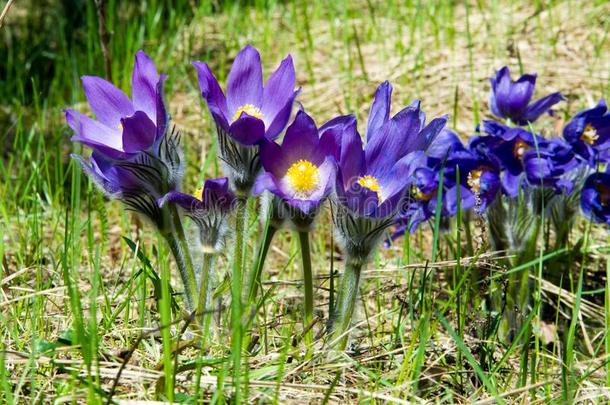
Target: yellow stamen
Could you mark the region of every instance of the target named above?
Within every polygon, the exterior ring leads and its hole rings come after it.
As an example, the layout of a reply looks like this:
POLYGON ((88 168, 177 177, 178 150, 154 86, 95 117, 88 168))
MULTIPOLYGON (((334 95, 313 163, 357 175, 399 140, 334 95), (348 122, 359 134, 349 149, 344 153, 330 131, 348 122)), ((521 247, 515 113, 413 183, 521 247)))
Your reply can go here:
POLYGON ((525 142, 521 140, 517 140, 513 147, 513 152, 514 156, 520 159, 522 158, 525 153, 529 150, 531 146, 525 142))
POLYGON ((193 193, 193 196, 197 198, 198 200, 202 201, 203 199, 203 192, 204 188, 202 187, 201 187, 193 193))
POLYGON ((363 187, 368 189, 376 193, 380 202, 382 200, 382 196, 378 181, 375 177, 368 175, 361 177, 358 180, 358 184, 363 187))
POLYGON ((582 135, 581 135, 580 139, 590 145, 594 145, 595 143, 599 138, 597 131, 594 127, 589 124, 587 124, 583 131, 582 135))
POLYGON ((436 193, 437 192, 433 191, 429 193, 425 193, 417 187, 418 186, 413 185, 410 193, 412 197, 420 201, 424 201, 425 202, 429 201, 433 198, 436 193))
POLYGON ((301 159, 290 166, 286 173, 286 177, 290 185, 297 195, 304 197, 309 196, 319 186, 320 178, 319 170, 317 166, 306 160, 301 159))
POLYGON ((467 183, 468 185, 475 194, 479 194, 480 193, 481 185, 481 177, 483 173, 483 171, 479 169, 475 169, 475 170, 470 171, 467 178, 467 183))
POLYGON ((246 104, 244 105, 239 107, 235 113, 233 117, 232 121, 236 121, 241 115, 241 114, 245 112, 247 114, 255 118, 262 119, 263 115, 260 109, 252 104, 246 104))

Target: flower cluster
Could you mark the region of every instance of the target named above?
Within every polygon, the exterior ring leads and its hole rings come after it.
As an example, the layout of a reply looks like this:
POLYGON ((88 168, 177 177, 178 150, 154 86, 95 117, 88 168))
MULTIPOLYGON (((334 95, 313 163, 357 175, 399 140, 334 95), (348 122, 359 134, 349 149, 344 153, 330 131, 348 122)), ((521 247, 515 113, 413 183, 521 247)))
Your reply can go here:
POLYGON ((253 46, 246 46, 237 56, 229 73, 225 93, 206 62, 195 62, 201 94, 214 121, 225 178, 205 180, 203 188, 192 194, 182 192, 183 163, 178 133, 171 129, 163 95, 164 75, 159 75, 152 61, 141 51, 137 52, 133 71, 131 99, 115 86, 99 77, 82 77, 84 90, 95 119, 73 110, 66 110, 66 121, 76 134, 73 139, 94 150, 88 159, 75 155, 87 175, 105 192, 151 220, 167 240, 181 274, 189 307, 202 313, 209 309, 211 273, 216 256, 224 250, 227 238, 234 238, 231 317, 236 370, 239 360, 242 328, 243 238, 247 199, 265 193, 269 218, 248 285, 252 299, 260 280, 265 256, 275 232, 286 223, 297 232, 301 243, 305 297, 304 324, 313 322, 313 283, 308 237, 326 201, 330 201, 335 235, 345 254, 345 269, 329 328, 335 347, 344 348, 359 286, 360 272, 388 228, 396 224, 395 237, 414 229, 437 214, 450 218, 462 210, 474 209, 480 216, 502 195, 513 199, 529 188, 540 188, 567 195, 579 190, 582 212, 593 221, 610 223, 610 169, 603 170, 610 158, 610 119, 605 102, 575 115, 559 136, 549 139, 535 132, 532 123, 564 98, 557 92, 531 103, 536 75, 524 75, 515 82, 505 66, 491 79, 490 110, 501 122, 484 120, 466 145, 448 128, 446 115, 427 121, 420 102, 416 100, 391 116, 392 85, 386 81, 377 88, 371 105, 364 140, 360 135, 355 115, 339 116, 319 126, 302 107, 293 115, 294 102, 299 93, 292 57, 288 55, 264 83, 260 55, 253 46), (184 215, 198 226, 204 261, 197 278, 181 222, 184 215))
POLYGON ((546 189, 557 195, 569 195, 575 191, 582 189, 580 200, 582 211, 591 221, 609 224, 608 217, 610 211, 607 174, 601 172, 610 160, 610 117, 603 99, 595 107, 578 113, 565 125, 562 135, 549 138, 536 133, 533 124, 544 113, 553 114, 551 107, 564 99, 560 93, 554 93, 530 104, 534 91, 536 76, 527 74, 512 82, 508 68, 504 66, 491 81, 489 107, 493 115, 506 121, 485 120, 477 128, 477 132, 464 146, 457 134, 446 128, 430 147, 426 158, 414 172, 415 182, 409 193, 408 202, 401 212, 393 238, 401 236, 406 230, 415 231, 421 223, 434 217, 439 209, 442 217, 452 217, 460 210, 474 209, 481 215, 501 194, 514 199, 527 189, 546 189))

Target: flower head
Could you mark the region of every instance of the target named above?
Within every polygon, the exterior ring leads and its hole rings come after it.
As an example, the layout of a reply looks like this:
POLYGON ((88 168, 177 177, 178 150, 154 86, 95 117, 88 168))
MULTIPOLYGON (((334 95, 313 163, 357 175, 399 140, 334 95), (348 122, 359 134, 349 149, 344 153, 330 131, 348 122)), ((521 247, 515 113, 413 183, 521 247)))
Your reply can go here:
POLYGON ((499 118, 509 119, 519 125, 525 125, 529 122, 533 122, 546 112, 550 110, 552 106, 564 99, 559 92, 553 93, 534 102, 530 103, 534 92, 536 79, 536 75, 528 74, 523 75, 516 81, 512 80, 508 67, 504 67, 496 72, 495 77, 490 79, 491 85, 491 89, 489 99, 489 107, 493 114, 499 118))
POLYGON ((591 174, 586 180, 582 189, 580 202, 582 211, 587 217, 594 222, 610 225, 610 168, 603 173, 601 172, 591 174))
POLYGON ((601 99, 595 107, 577 113, 563 129, 563 137, 570 145, 579 158, 594 167, 598 158, 603 161, 610 159, 610 119, 605 100, 601 99))
POLYGON ((83 76, 82 81, 86 97, 92 110, 96 116, 96 120, 69 108, 65 112, 67 124, 76 132, 73 140, 80 142, 113 159, 125 159, 152 148, 153 145, 165 135, 168 122, 168 117, 163 98, 163 83, 166 76, 158 74, 153 62, 141 49, 136 54, 132 77, 132 99, 107 80, 93 76, 83 76))
POLYGON ((281 198, 291 208, 297 210, 298 216, 314 216, 319 206, 329 194, 334 183, 335 173, 335 148, 334 133, 323 130, 319 131, 312 118, 303 111, 299 111, 293 122, 287 129, 286 134, 281 145, 273 141, 265 141, 260 148, 261 161, 265 171, 258 178, 254 188, 254 193, 258 194, 267 190, 281 198))
POLYGON ((195 191, 192 195, 176 191, 171 191, 157 201, 160 207, 169 202, 174 203, 180 207, 198 226, 200 230, 200 236, 201 242, 205 249, 215 252, 220 250, 228 229, 227 224, 228 216, 233 208, 235 200, 235 196, 229 189, 229 183, 227 178, 205 180, 203 187, 195 191))
POLYGON ((254 145, 263 138, 274 139, 281 133, 286 126, 292 110, 293 101, 298 93, 295 89, 296 79, 294 66, 290 54, 285 58, 264 85, 260 54, 253 46, 247 45, 238 54, 228 75, 226 97, 215 77, 206 63, 198 62, 193 63, 198 73, 199 87, 216 124, 229 134, 236 141, 245 145, 254 145))

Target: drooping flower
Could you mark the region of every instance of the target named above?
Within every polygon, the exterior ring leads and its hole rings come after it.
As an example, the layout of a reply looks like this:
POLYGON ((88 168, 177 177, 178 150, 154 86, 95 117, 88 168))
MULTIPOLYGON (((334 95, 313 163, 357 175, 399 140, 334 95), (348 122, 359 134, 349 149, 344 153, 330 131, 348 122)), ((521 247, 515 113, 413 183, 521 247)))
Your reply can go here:
POLYGON ((563 137, 569 143, 576 154, 583 160, 593 168, 596 164, 596 160, 607 161, 610 159, 610 114, 607 110, 607 106, 605 100, 601 99, 595 107, 581 111, 574 116, 563 129, 563 137))
POLYGON ((82 81, 86 97, 93 112, 96 116, 96 120, 71 109, 65 110, 66 120, 75 133, 73 139, 113 159, 125 159, 152 148, 167 132, 168 117, 163 98, 163 85, 166 75, 159 75, 152 60, 141 50, 136 53, 132 77, 132 95, 131 99, 122 91, 106 80, 93 76, 83 76, 82 81))
POLYGON ((248 194, 261 167, 258 158, 258 150, 254 147, 265 139, 270 140, 277 138, 287 125, 292 109, 293 102, 299 91, 295 89, 296 78, 293 62, 290 54, 285 58, 263 86, 262 68, 259 52, 249 44, 241 50, 235 59, 227 80, 227 92, 226 97, 217 80, 206 63, 198 62, 193 63, 198 72, 199 87, 217 127, 221 155, 231 181, 239 193, 248 194))
POLYGON ((228 229, 227 225, 228 217, 233 208, 235 201, 235 196, 229 189, 229 183, 227 178, 219 178, 206 180, 202 188, 198 189, 194 194, 188 194, 177 191, 171 191, 158 200, 158 204, 162 206, 169 202, 174 203, 178 206, 198 225, 200 232, 200 238, 204 251, 213 252, 219 252, 221 248, 228 229))
POLYGON ((261 144, 260 151, 261 161, 265 171, 258 178, 253 191, 255 195, 267 190, 281 198, 293 213, 292 219, 296 226, 302 220, 304 228, 308 228, 320 205, 329 194, 334 183, 335 173, 335 135, 333 131, 322 131, 321 136, 312 118, 303 111, 299 111, 293 122, 287 129, 286 134, 281 145, 273 141, 266 141, 261 144))
POLYGON ((491 89, 489 99, 489 107, 493 114, 499 118, 508 119, 519 125, 526 125, 537 120, 541 115, 550 110, 552 106, 564 99, 562 95, 558 92, 553 93, 534 102, 530 103, 534 92, 536 79, 536 75, 532 74, 525 74, 516 81, 512 81, 508 67, 504 67, 497 71, 495 77, 490 79, 491 85, 491 89))
POLYGON ((610 169, 607 169, 606 172, 599 172, 591 174, 586 180, 582 189, 580 202, 582 210, 586 217, 592 221, 598 223, 604 223, 610 226, 610 169))

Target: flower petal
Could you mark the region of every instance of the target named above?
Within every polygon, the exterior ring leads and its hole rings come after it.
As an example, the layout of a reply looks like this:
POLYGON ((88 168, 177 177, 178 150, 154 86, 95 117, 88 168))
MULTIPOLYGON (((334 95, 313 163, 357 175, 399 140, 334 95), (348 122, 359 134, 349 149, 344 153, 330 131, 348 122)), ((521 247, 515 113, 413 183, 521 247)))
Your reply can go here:
POLYGON ((291 55, 288 55, 280 64, 273 74, 269 77, 264 86, 263 91, 263 96, 261 110, 267 128, 269 128, 277 116, 285 107, 289 100, 294 99, 295 94, 296 76, 293 61, 291 55))
POLYGON ((125 93, 109 82, 101 78, 93 76, 84 76, 81 78, 83 85, 85 95, 93 111, 100 122, 111 128, 117 128, 120 123, 120 118, 132 115, 135 111, 133 105, 125 93))
POLYGON ((192 195, 183 193, 178 191, 171 191, 157 201, 158 205, 161 207, 168 203, 173 203, 177 205, 188 212, 192 212, 198 210, 203 209, 203 203, 198 199, 192 195))
POLYGON ((260 108, 263 98, 262 69, 260 55, 256 49, 250 45, 246 45, 238 54, 233 63, 227 82, 227 101, 229 116, 235 114, 239 107, 247 104, 251 104, 260 108))
POLYGON ((106 155, 113 158, 118 158, 122 157, 124 153, 121 134, 118 128, 114 129, 94 120, 89 117, 74 110, 69 109, 65 111, 67 124, 74 130, 76 134, 71 140, 77 141, 102 152, 106 155))
POLYGON ((132 93, 133 105, 135 110, 145 112, 151 120, 156 121, 157 117, 157 85, 160 79, 159 75, 153 61, 141 49, 136 53, 132 77, 132 93))
POLYGON ((314 121, 308 114, 303 111, 299 111, 291 125, 287 129, 282 145, 282 149, 286 160, 293 163, 300 159, 305 159, 316 165, 320 165, 323 161, 325 157, 319 147, 319 139, 318 130, 314 121))
POLYGON ((138 111, 132 116, 121 120, 123 128, 123 132, 122 136, 123 142, 123 150, 128 153, 137 153, 149 149, 153 144, 156 138, 156 127, 147 114, 142 111, 138 111))
POLYGON ((543 114, 551 109, 552 106, 561 101, 566 99, 558 91, 536 101, 528 106, 524 116, 524 123, 533 122, 543 114))
POLYGON ((278 111, 273 120, 267 127, 265 136, 269 139, 273 140, 277 138, 286 127, 291 114, 295 98, 300 94, 301 88, 293 92, 291 97, 287 100, 284 106, 278 111))
POLYGON ((195 61, 193 64, 197 70, 198 74, 198 81, 202 97, 205 99, 209 109, 217 125, 221 126, 223 129, 228 130, 229 126, 228 120, 230 119, 228 111, 226 98, 217 80, 206 63, 195 61))
POLYGON ((391 101, 392 87, 388 81, 384 81, 377 89, 375 93, 374 100, 371 106, 367 126, 367 141, 370 141, 371 136, 383 126, 389 119, 391 101))
POLYGON ((240 117, 230 125, 229 131, 232 137, 239 143, 250 146, 255 144, 265 137, 265 133, 264 122, 257 118, 251 116, 243 112, 240 117))

